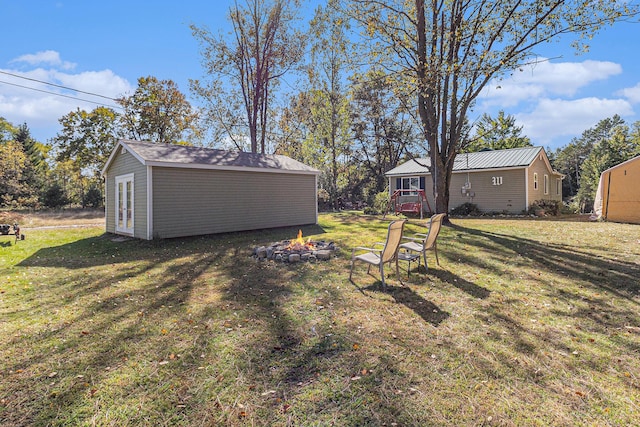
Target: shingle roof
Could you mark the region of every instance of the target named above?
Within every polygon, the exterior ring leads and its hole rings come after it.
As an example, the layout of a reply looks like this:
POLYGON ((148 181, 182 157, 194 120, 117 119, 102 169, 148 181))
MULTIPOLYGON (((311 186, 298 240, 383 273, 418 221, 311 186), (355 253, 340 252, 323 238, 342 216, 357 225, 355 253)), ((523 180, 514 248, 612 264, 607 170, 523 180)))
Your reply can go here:
MULTIPOLYGON (((199 147, 165 144, 127 140, 122 140, 117 144, 130 151, 143 165, 173 167, 219 169, 251 169, 264 171, 317 174, 318 170, 286 156, 280 155, 267 155, 235 151, 230 151, 199 147)), ((113 158, 109 158, 103 170, 103 174, 111 162, 113 158)))
MULTIPOLYGON (((542 147, 525 147, 521 148, 499 150, 485 151, 470 153, 462 153, 457 155, 454 163, 453 172, 491 169, 520 168, 530 166, 542 149, 542 147)), ((390 176, 420 174, 428 174, 429 172, 426 166, 430 165, 430 158, 423 158, 408 161, 387 172, 385 175, 390 176)))

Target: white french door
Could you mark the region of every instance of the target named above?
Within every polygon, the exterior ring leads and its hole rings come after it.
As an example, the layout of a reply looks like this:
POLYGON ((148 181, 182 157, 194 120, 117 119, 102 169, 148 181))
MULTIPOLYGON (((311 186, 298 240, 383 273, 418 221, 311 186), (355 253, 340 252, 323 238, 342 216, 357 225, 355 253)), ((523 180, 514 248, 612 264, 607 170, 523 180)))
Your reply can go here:
POLYGON ((116 231, 121 233, 132 234, 134 233, 134 190, 134 178, 132 174, 115 177, 116 191, 116 231))

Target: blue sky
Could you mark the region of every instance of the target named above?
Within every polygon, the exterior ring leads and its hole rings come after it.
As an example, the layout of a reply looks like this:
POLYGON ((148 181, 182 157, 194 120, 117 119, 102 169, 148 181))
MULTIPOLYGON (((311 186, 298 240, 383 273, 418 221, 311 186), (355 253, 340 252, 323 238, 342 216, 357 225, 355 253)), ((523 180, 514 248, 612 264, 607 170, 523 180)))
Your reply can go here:
MULTIPOLYGON (((161 79, 172 79, 191 101, 188 79, 203 77, 198 43, 189 30, 189 23, 207 27, 214 31, 228 31, 227 11, 233 0, 144 1, 134 0, 89 1, 85 0, 31 1, 0 0, 2 23, 0 27, 0 116, 17 125, 26 122, 35 138, 45 143, 60 130, 58 119, 76 108, 91 110, 97 105, 76 98, 114 105, 111 101, 12 76, 12 74, 110 97, 133 93, 138 77, 151 75, 161 79), (42 91, 64 94, 74 99, 53 95, 42 91), (15 86, 26 86, 37 90, 15 86)), ((592 41, 590 53, 576 56, 567 39, 552 43, 539 50, 540 57, 549 59, 492 85, 478 99, 475 114, 486 112, 495 117, 500 109, 516 117, 517 123, 534 144, 554 149, 565 145, 602 119, 618 113, 630 124, 640 119, 640 56, 634 42, 640 39, 640 24, 620 23, 603 31, 592 41)), ((303 2, 309 16, 321 0, 303 2)))

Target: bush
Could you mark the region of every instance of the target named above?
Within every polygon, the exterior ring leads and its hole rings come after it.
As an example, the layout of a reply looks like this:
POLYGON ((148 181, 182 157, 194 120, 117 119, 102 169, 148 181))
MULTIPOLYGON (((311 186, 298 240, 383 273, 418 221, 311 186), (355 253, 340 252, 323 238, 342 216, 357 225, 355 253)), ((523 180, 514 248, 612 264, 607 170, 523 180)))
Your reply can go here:
POLYGON ((477 205, 470 202, 466 202, 450 210, 450 214, 456 216, 478 216, 482 214, 477 205))
POLYGON ((369 214, 384 214, 389 206, 389 194, 388 190, 384 190, 384 191, 377 193, 374 198, 372 206, 366 208, 364 213, 369 214))
POLYGON ((65 193, 63 189, 58 183, 55 183, 48 188, 44 194, 44 203, 46 207, 54 208, 58 208, 64 206, 69 203, 69 200, 65 193))
POLYGON ((329 204, 330 196, 327 190, 322 188, 321 188, 317 190, 318 207, 320 211, 325 211, 329 209, 329 204))
POLYGON ((556 216, 559 214, 561 206, 561 202, 552 200, 548 200, 540 199, 542 200, 537 200, 532 203, 529 208, 528 213, 538 216, 542 216, 549 215, 556 216))
POLYGON ((96 186, 91 186, 87 192, 83 196, 82 202, 84 207, 98 208, 103 206, 103 198, 102 193, 99 188, 95 187, 96 186))

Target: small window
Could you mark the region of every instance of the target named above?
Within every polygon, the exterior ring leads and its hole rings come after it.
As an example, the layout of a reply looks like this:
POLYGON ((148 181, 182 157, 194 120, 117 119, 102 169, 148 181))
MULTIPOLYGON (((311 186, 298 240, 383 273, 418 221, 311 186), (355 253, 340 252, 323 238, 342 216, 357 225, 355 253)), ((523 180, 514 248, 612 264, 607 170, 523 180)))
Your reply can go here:
MULTIPOLYGON (((402 178, 401 184, 402 186, 401 190, 420 190, 420 178, 418 177, 405 177, 407 178, 402 178)), ((404 195, 417 195, 417 192, 407 192, 409 193, 404 193, 404 195)))
POLYGON ((545 195, 549 194, 549 181, 548 176, 546 173, 544 176, 544 193, 545 195))
POLYGON ((538 174, 534 172, 533 179, 534 190, 538 190, 538 174))

